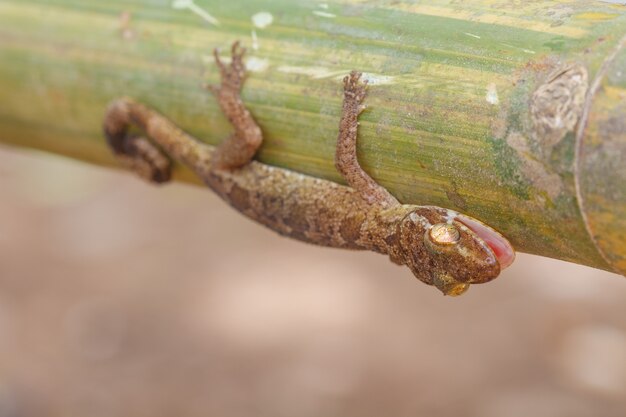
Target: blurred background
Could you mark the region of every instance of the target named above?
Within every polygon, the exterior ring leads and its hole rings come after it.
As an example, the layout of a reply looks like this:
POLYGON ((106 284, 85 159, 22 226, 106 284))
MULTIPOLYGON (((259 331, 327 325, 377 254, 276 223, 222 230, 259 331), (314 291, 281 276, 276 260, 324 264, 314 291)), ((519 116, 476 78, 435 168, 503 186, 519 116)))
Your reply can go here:
POLYGON ((462 298, 449 298, 416 281, 408 271, 375 254, 325 249, 285 239, 241 216, 204 188, 175 184, 159 187, 147 185, 128 173, 94 167, 58 157, 0 147, 0 417, 49 416, 224 416, 470 416, 493 417, 594 416, 626 416, 626 280, 614 274, 524 254, 492 284, 472 287, 462 298))

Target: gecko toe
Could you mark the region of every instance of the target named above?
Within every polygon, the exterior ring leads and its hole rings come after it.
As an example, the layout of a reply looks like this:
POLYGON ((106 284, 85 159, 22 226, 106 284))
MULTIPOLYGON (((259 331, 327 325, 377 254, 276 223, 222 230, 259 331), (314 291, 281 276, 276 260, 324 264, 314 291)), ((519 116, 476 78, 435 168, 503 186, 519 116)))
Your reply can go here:
MULTIPOLYGON (((219 56, 219 49, 215 48, 214 53, 215 61, 220 71, 221 81, 221 85, 215 88, 219 91, 224 89, 231 90, 235 92, 239 92, 243 84, 246 73, 243 58, 247 49, 242 47, 239 41, 235 41, 231 47, 231 60, 229 64, 224 63, 219 56)), ((215 92, 215 90, 210 91, 215 92)))
POLYGON ((362 103, 365 98, 367 90, 367 80, 362 80, 361 82, 362 73, 357 71, 353 70, 350 74, 343 79, 344 83, 344 93, 345 97, 351 99, 358 104, 362 103))
POLYGON ((233 60, 240 60, 242 59, 246 52, 246 48, 242 46, 241 45, 240 41, 235 41, 232 46, 231 49, 231 55, 233 58, 233 60))
POLYGON ((220 51, 219 48, 215 48, 213 49, 213 53, 214 59, 216 64, 220 70, 221 73, 224 74, 226 67, 224 63, 222 61, 219 54, 220 51))

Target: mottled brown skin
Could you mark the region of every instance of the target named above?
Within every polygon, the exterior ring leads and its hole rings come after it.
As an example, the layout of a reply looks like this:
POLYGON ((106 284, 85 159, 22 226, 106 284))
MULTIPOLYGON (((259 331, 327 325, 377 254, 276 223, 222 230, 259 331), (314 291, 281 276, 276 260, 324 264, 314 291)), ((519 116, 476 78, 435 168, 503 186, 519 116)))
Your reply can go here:
POLYGON ((456 213, 442 208, 429 206, 403 205, 361 169, 356 156, 357 118, 364 108, 362 104, 366 94, 366 83, 360 81, 360 74, 354 71, 344 79, 344 102, 337 143, 336 166, 350 186, 343 186, 336 183, 265 165, 251 160, 262 141, 262 132, 239 97, 245 74, 242 58, 244 51, 236 42, 232 49, 232 63, 226 67, 215 53, 222 80, 221 86, 211 88, 236 131, 218 148, 204 144, 185 133, 161 114, 127 98, 116 100, 108 108, 104 121, 104 131, 110 146, 122 163, 149 181, 160 183, 170 179, 170 166, 167 154, 190 168, 227 202, 247 216, 283 235, 307 242, 331 247, 370 250, 388 255, 393 262, 408 266, 417 278, 430 285, 434 285, 447 295, 460 295, 473 283, 487 282, 498 276, 501 267, 490 247, 471 230, 455 219, 456 213), (451 224, 458 233, 458 241, 451 243, 439 243, 429 235, 432 226, 441 223, 451 224), (127 128, 136 125, 151 139, 130 135, 127 128))

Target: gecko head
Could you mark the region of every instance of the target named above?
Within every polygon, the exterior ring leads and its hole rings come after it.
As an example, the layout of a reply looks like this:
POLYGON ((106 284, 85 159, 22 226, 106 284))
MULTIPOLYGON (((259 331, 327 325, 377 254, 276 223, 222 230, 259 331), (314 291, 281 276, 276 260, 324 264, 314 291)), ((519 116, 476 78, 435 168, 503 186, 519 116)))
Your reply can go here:
POLYGON ((514 261, 515 253, 509 242, 496 231, 475 219, 449 210, 433 207, 420 207, 407 215, 400 224, 400 249, 404 263, 410 268, 417 278, 436 287, 446 295, 457 296, 463 294, 471 284, 478 284, 488 282, 496 278, 501 270, 509 266, 514 261))

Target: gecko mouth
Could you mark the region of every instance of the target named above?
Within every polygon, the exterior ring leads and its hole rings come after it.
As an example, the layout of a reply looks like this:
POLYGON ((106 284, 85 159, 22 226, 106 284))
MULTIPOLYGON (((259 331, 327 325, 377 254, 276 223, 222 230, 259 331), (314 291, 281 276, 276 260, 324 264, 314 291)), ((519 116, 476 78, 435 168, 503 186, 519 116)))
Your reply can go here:
POLYGON ((493 229, 478 221, 465 216, 460 214, 455 218, 469 228, 487 244, 493 252, 499 263, 501 269, 505 269, 512 264, 515 258, 515 250, 505 237, 493 229))

